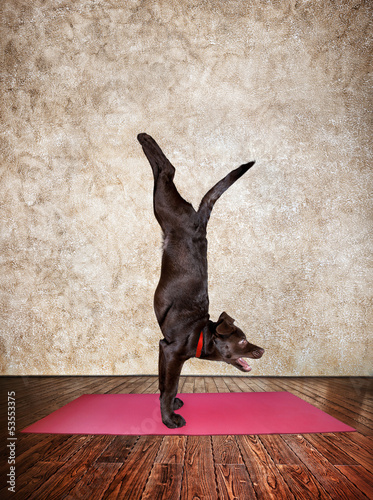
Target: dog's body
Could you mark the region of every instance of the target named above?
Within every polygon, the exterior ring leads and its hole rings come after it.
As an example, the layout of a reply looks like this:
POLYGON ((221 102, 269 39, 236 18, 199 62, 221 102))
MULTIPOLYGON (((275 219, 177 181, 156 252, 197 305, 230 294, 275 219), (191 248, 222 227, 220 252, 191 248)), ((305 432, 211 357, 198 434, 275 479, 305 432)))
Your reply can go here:
POLYGON ((167 427, 174 428, 186 425, 183 416, 173 413, 184 404, 176 397, 179 378, 183 364, 188 359, 196 356, 202 359, 224 361, 233 365, 242 371, 247 372, 251 369, 243 357, 260 358, 264 350, 248 342, 243 332, 233 324, 234 320, 225 313, 221 314, 217 322, 210 321, 208 311, 209 306, 208 291, 206 227, 214 204, 224 191, 246 172, 255 162, 245 164, 234 170, 218 183, 203 197, 199 208, 196 212, 191 204, 185 201, 178 192, 173 181, 175 170, 154 140, 146 134, 139 134, 138 139, 151 165, 154 176, 154 213, 163 231, 164 237, 161 276, 154 298, 154 308, 158 322, 164 337, 160 342, 159 351, 159 383, 162 420, 167 427))

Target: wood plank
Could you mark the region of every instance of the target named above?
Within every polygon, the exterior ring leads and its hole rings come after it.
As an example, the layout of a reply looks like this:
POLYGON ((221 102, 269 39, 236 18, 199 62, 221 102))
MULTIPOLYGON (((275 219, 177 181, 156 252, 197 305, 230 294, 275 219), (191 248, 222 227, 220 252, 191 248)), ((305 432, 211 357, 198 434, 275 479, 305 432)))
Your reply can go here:
POLYGON ((347 433, 339 433, 335 436, 344 440, 344 442, 350 446, 351 441, 354 444, 353 449, 361 448, 365 449, 368 453, 372 451, 373 445, 373 436, 367 436, 362 434, 358 432, 351 432, 347 433))
POLYGON ((183 465, 174 463, 170 464, 156 463, 152 469, 149 479, 146 485, 145 490, 140 500, 178 500, 180 496, 181 487, 183 475, 183 465))
MULTIPOLYGON (((59 472, 59 471, 64 464, 57 462, 52 463, 40 461, 30 466, 23 474, 19 474, 16 467, 16 483, 15 494, 8 491, 8 485, 0 490, 0 499, 9 499, 13 497, 19 499, 24 499, 29 497, 30 493, 37 489, 52 476, 59 472)), ((6 473, 9 473, 9 466, 8 468, 6 473)), ((7 478, 2 481, 6 483, 7 478)), ((6 478, 5 474, 2 478, 6 478)))
POLYGON ((357 377, 343 376, 339 377, 335 376, 333 377, 325 377, 319 378, 334 387, 339 387, 346 391, 352 391, 358 394, 359 400, 361 396, 367 395, 373 398, 373 382, 372 377, 357 377))
MULTIPOLYGON (((91 435, 61 435, 61 437, 68 438, 60 442, 60 443, 53 438, 49 444, 44 448, 36 453, 33 453, 34 458, 37 460, 40 453, 40 459, 47 462, 66 462, 70 459, 80 450, 85 447, 89 446, 91 441, 93 440, 95 436, 91 435)), ((111 435, 111 439, 106 438, 108 444, 115 438, 111 435)), ((96 440, 100 439, 96 435, 96 440)))
POLYGON ((115 394, 127 394, 133 392, 134 388, 139 382, 138 378, 135 378, 135 380, 132 380, 132 377, 125 377, 119 384, 114 387, 112 387, 106 391, 106 393, 115 394))
POLYGON ((91 466, 86 473, 75 485, 68 493, 67 499, 82 500, 90 499, 101 500, 102 497, 108 486, 114 478, 122 464, 106 463, 96 463, 91 466))
MULTIPOLYGON (((69 436, 58 435, 58 436, 46 434, 44 435, 36 434, 21 434, 17 436, 16 447, 17 469, 20 474, 24 471, 19 470, 22 465, 26 471, 31 461, 33 464, 36 460, 30 457, 37 455, 37 459, 41 459, 41 457, 46 450, 52 449, 67 440, 69 436), (28 463, 24 467, 23 464, 28 461, 28 463), (53 440, 53 444, 50 445, 51 440, 53 440)), ((0 477, 4 477, 9 468, 7 462, 9 451, 5 445, 2 449, 0 472, 0 477)))
POLYGON ((103 499, 117 500, 140 499, 143 492, 152 468, 154 461, 159 449, 162 438, 161 436, 140 436, 127 459, 103 495, 103 499))
POLYGON ((229 392, 242 392, 242 391, 237 385, 235 381, 235 377, 229 376, 223 376, 225 377, 221 377, 225 384, 228 389, 229 392))
POLYGON ((280 435, 261 435, 259 438, 261 442, 276 465, 298 465, 302 463, 298 456, 293 452, 281 437, 280 435))
POLYGON ((230 392, 243 392, 242 390, 236 382, 236 381, 235 377, 225 377, 224 380, 230 392))
POLYGON ((217 500, 218 496, 217 493, 214 466, 211 445, 211 441, 209 436, 188 436, 184 465, 184 476, 181 491, 181 499, 188 500, 195 498, 217 500))
MULTIPOLYGON (((263 389, 265 386, 267 391, 270 386, 270 391, 268 392, 285 392, 283 391, 291 392, 290 390, 283 385, 283 378, 275 377, 277 378, 271 378, 269 386, 267 382, 263 387, 263 385, 262 385, 263 389)), ((262 377, 259 381, 259 385, 260 384, 263 384, 263 380, 262 377)))
POLYGON ((207 377, 206 376, 205 381, 206 392, 211 393, 217 393, 218 391, 213 377, 207 377))
POLYGON ((140 436, 124 436, 120 435, 115 437, 97 460, 98 463, 124 463, 140 436))
POLYGON ((181 376, 179 380, 178 390, 178 394, 180 394, 184 392, 183 389, 184 383, 185 385, 186 379, 188 377, 181 376))
POLYGON ((136 383, 132 385, 130 393, 145 393, 149 387, 153 386, 153 385, 155 381, 153 377, 141 377, 136 383))
POLYGON ((351 398, 352 400, 357 401, 361 401, 367 398, 373 403, 373 380, 370 376, 369 378, 363 377, 324 377, 320 379, 321 383, 327 388, 337 389, 343 391, 347 399, 351 398))
POLYGON ((188 376, 187 376, 182 389, 183 393, 193 393, 194 391, 194 383, 195 381, 194 377, 188 376))
POLYGON ((112 390, 127 384, 131 383, 131 379, 127 377, 124 381, 122 377, 110 377, 105 376, 101 377, 91 377, 91 380, 89 382, 89 386, 87 382, 83 389, 79 387, 76 387, 77 391, 75 391, 81 393, 100 394, 111 393, 112 390))
MULTIPOLYGON (((39 445, 42 440, 46 444, 49 440, 51 436, 49 435, 29 434, 20 434, 16 433, 17 440, 16 444, 17 456, 19 456, 34 446, 39 445)), ((9 456, 9 452, 7 448, 2 446, 0 457, 0 475, 4 464, 1 460, 9 456)), ((7 440, 8 435, 7 433, 2 444, 7 440)), ((69 436, 60 436, 62 440, 67 438, 69 436)), ((6 425, 4 421, 4 426, 6 425)))
POLYGON ((37 392, 39 392, 39 396, 43 397, 49 393, 53 394, 53 388, 57 387, 61 388, 65 386, 68 381, 68 378, 60 377, 37 377, 23 378, 22 383, 18 383, 16 387, 14 385, 14 379, 6 377, 1 377, 1 387, 7 387, 7 390, 16 390, 16 397, 17 395, 17 391, 23 392, 23 396, 22 400, 18 402, 20 406, 24 405, 24 401, 34 398, 36 394, 35 389, 37 386, 37 392))
POLYGON ((244 461, 253 484, 254 489, 258 498, 279 500, 277 499, 293 499, 294 497, 284 479, 273 463, 271 458, 257 436, 246 436, 242 435, 236 437, 244 461))
POLYGON ((262 377, 251 376, 250 378, 248 377, 245 379, 252 384, 254 387, 254 392, 264 392, 268 391, 267 383, 264 381, 262 377))
POLYGON ((249 475, 244 465, 224 464, 216 464, 216 470, 217 482, 218 486, 219 498, 225 499, 250 500, 256 500, 257 498, 254 488, 249 475))
POLYGON ((275 384, 275 381, 278 380, 278 377, 255 377, 255 381, 258 386, 262 388, 260 389, 265 392, 275 392, 284 391, 284 389, 275 384))
POLYGON ((154 377, 152 383, 142 392, 145 394, 154 394, 158 392, 159 392, 158 387, 158 377, 154 377))
POLYGON ((334 444, 335 438, 335 433, 329 433, 327 434, 304 434, 304 438, 324 456, 331 464, 336 465, 358 465, 356 461, 352 457, 350 454, 346 453, 339 447, 334 444))
POLYGON ((46 481, 41 483, 39 488, 30 490, 30 499, 44 500, 50 500, 59 499, 66 495, 86 473, 107 446, 109 442, 113 439, 113 436, 96 436, 91 439, 87 445, 82 448, 66 463, 54 474, 46 481))
POLYGON ((244 392, 263 392, 263 391, 262 387, 258 384, 254 378, 254 377, 245 377, 241 380, 246 384, 247 390, 244 392))
POLYGON ((242 464, 244 463, 236 441, 235 437, 231 435, 216 435, 212 437, 213 452, 214 460, 215 464, 222 464, 226 465, 233 464, 242 464))
MULTIPOLYGON (((93 436, 76 436, 73 438, 67 435, 37 435, 41 436, 40 441, 33 446, 27 449, 23 453, 19 453, 16 445, 16 457, 17 475, 18 477, 28 470, 33 465, 38 461, 46 461, 65 462, 81 448, 88 444, 93 438, 93 436)), ((9 469, 7 464, 3 464, 0 473, 5 473, 4 468, 9 469)))
POLYGON ((343 475, 325 458, 301 435, 282 435, 282 437, 292 449, 299 457, 315 478, 332 498, 363 500, 366 496, 351 483, 345 479, 343 475))
POLYGON ((296 465, 280 464, 276 466, 283 477, 284 477, 292 493, 297 500, 309 500, 339 498, 340 497, 331 497, 312 475, 304 465, 296 465))
POLYGON ((219 393, 229 393, 230 391, 223 377, 216 377, 215 382, 217 389, 219 393))
POLYGON ((368 470, 373 470, 373 458, 372 449, 370 446, 371 443, 365 439, 365 436, 360 435, 355 432, 350 433, 334 433, 333 440, 334 444, 347 453, 351 455, 356 462, 363 466, 368 470))
POLYGON ((155 460, 155 463, 164 464, 183 464, 186 446, 187 438, 186 436, 173 436, 169 435, 163 437, 162 442, 155 460))
POLYGON ((373 498, 373 476, 372 472, 367 471, 364 467, 360 466, 352 466, 338 465, 337 468, 343 475, 361 491, 369 498, 373 498))
POLYGON ((205 393, 206 391, 204 378, 202 377, 197 377, 195 378, 194 389, 194 393, 205 393))
MULTIPOLYGON (((241 392, 251 392, 243 379, 243 377, 234 377, 234 382, 241 392)), ((237 392, 239 392, 238 389, 237 392)))
POLYGON ((344 381, 341 385, 337 379, 332 380, 324 379, 319 380, 319 387, 323 388, 323 393, 327 399, 331 396, 336 397, 340 400, 342 399, 349 407, 359 414, 363 411, 363 415, 372 420, 372 415, 371 411, 373 407, 373 402, 370 393, 373 393, 373 381, 368 382, 359 378, 352 378, 344 381))

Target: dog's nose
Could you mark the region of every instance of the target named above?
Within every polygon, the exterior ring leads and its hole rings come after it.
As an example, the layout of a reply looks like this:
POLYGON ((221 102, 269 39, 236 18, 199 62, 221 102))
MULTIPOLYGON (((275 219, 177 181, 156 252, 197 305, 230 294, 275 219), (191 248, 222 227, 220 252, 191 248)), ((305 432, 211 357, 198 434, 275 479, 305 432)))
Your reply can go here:
POLYGON ((255 357, 256 358, 261 358, 264 353, 265 352, 263 348, 260 348, 256 349, 253 353, 253 354, 255 357))

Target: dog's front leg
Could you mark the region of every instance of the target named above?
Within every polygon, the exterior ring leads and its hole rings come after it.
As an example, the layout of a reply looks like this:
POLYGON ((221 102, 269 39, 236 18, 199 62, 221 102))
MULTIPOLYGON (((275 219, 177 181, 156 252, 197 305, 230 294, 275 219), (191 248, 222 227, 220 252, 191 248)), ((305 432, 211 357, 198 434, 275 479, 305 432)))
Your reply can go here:
POLYGON ((174 410, 180 408, 184 403, 178 398, 176 398, 180 374, 184 363, 178 356, 174 349, 175 345, 169 344, 164 340, 161 340, 159 346, 159 379, 160 401, 162 420, 165 425, 170 428, 177 428, 185 425, 185 419, 180 415, 174 413, 174 410))

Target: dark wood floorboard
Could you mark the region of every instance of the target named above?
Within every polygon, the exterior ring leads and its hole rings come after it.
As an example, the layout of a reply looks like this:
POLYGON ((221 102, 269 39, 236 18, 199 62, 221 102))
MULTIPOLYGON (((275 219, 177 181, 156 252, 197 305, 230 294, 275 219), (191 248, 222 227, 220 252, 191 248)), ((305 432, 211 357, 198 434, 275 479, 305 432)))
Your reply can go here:
POLYGON ((288 391, 355 428, 358 432, 293 435, 227 436, 110 436, 21 434, 20 430, 86 393, 156 393, 158 389, 157 376, 127 376, 123 377, 0 377, 0 443, 0 498, 50 500, 155 499, 237 499, 241 500, 294 499, 344 499, 348 500, 373 499, 373 380, 365 377, 278 378, 274 377, 201 377, 181 376, 179 388, 183 393, 288 391), (7 424, 8 394, 15 391, 16 413, 16 493, 8 492, 10 467, 8 460, 10 454, 7 424))

